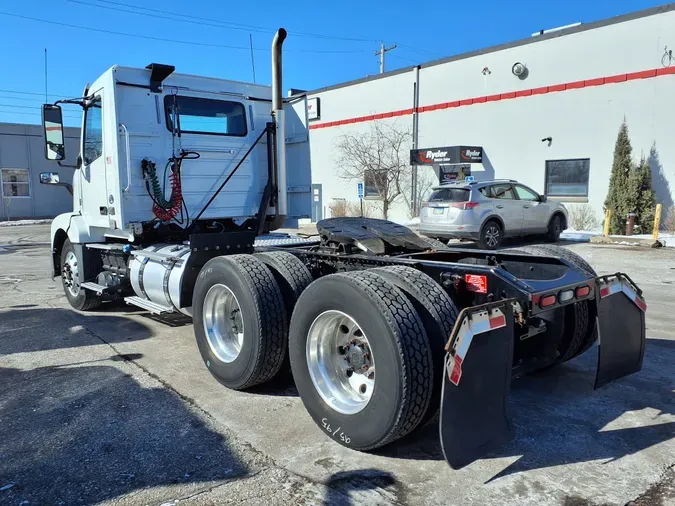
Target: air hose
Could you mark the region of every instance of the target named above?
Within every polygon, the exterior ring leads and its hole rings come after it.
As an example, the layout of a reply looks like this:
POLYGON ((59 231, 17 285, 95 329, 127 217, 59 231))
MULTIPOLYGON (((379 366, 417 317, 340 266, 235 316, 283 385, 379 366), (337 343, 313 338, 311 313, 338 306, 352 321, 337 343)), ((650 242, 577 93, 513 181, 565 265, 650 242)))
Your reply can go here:
POLYGON ((157 174, 155 162, 145 159, 142 162, 142 168, 144 176, 146 180, 146 188, 153 201, 153 212, 161 221, 166 222, 170 221, 175 218, 180 211, 183 202, 180 173, 180 168, 182 157, 169 159, 168 164, 171 164, 171 173, 169 177, 171 185, 171 196, 167 201, 157 174), (152 186, 152 191, 149 187, 152 186))

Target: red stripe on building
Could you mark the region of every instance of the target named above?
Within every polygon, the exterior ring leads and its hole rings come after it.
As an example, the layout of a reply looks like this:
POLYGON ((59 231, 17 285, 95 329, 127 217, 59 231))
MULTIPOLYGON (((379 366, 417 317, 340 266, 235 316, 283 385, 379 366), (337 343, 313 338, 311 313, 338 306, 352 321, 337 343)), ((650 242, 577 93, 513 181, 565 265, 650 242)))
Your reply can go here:
MULTIPOLYGON (((589 87, 601 86, 635 80, 652 78, 667 75, 675 75, 675 67, 668 67, 597 78, 554 85, 493 95, 470 98, 451 102, 447 102, 418 107, 417 112, 421 113, 450 108, 470 106, 479 103, 491 102, 514 99, 534 95, 545 94, 553 92, 561 92, 589 87)), ((411 115, 415 110, 411 108, 390 112, 310 125, 309 129, 319 129, 392 117, 411 115)))

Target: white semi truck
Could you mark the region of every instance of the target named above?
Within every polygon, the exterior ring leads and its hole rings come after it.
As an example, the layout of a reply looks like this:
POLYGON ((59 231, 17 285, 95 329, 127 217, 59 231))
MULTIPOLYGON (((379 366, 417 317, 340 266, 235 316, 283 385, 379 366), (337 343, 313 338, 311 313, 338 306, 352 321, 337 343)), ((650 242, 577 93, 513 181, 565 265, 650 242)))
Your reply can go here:
MULTIPOLYGON (((46 157, 59 163, 66 158, 60 103, 79 104, 83 110, 80 152, 72 177, 73 211, 56 217, 52 224, 51 252, 54 276, 60 276, 68 302, 78 311, 94 310, 107 300, 120 299, 156 314, 179 312, 192 317, 198 349, 212 376, 231 389, 244 389, 273 379, 282 368, 290 367, 300 396, 318 427, 337 442, 359 451, 386 445, 422 426, 438 422, 444 455, 452 467, 459 468, 513 437, 507 402, 512 378, 569 360, 600 341, 596 387, 640 370, 644 351, 646 307, 640 289, 623 273, 599 277, 583 259, 560 247, 545 245, 497 251, 451 249, 388 221, 360 218, 335 218, 319 221, 317 240, 269 233, 310 213, 310 159, 305 96, 282 98, 281 48, 287 32, 280 28, 272 45, 273 87, 175 73, 173 66, 152 64, 143 69, 111 67, 78 97, 43 106, 46 157)), ((63 185, 57 172, 40 174, 41 183, 63 185)))

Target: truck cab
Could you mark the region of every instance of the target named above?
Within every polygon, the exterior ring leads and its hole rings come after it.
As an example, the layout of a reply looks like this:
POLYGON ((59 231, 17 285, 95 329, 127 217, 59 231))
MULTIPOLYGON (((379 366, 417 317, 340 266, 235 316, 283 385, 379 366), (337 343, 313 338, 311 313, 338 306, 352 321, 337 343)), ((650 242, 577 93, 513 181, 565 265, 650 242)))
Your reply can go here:
MULTIPOLYGON (((152 63, 145 68, 113 66, 84 90, 82 98, 62 102, 80 104, 83 110, 80 151, 73 179, 73 212, 59 215, 52 224, 52 250, 55 270, 59 272, 59 255, 66 237, 73 244, 116 242, 138 243, 149 236, 187 236, 196 230, 249 228, 258 217, 270 174, 274 180, 262 230, 269 231, 310 216, 310 176, 306 100, 304 96, 284 100, 281 109, 272 116, 272 87, 255 84, 176 73, 173 66, 152 63), (169 195, 178 185, 182 202, 171 219, 156 214, 158 200, 170 201, 169 195), (177 160, 180 164, 180 174, 174 174, 177 160), (265 135, 267 128, 274 128, 273 135, 265 135), (217 191, 226 178, 227 184, 217 191), (276 134, 284 136, 276 142, 276 134)), ((58 161, 65 159, 60 108, 58 103, 44 107, 46 158, 58 161)), ((41 175, 40 182, 58 185, 59 178, 56 172, 41 175)))

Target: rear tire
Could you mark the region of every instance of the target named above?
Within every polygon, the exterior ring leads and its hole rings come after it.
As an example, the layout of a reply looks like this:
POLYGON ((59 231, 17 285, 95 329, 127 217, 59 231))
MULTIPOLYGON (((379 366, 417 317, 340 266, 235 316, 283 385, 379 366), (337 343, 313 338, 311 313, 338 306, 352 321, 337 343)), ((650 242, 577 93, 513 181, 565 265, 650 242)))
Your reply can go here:
POLYGON ((429 407, 420 425, 423 425, 438 418, 442 389, 442 378, 444 373, 445 361, 445 347, 457 319, 458 311, 455 305, 447 293, 431 278, 427 275, 410 267, 402 266, 392 266, 374 269, 370 272, 377 273, 402 291, 417 311, 421 319, 428 337, 432 356, 434 381, 432 394, 429 407))
MULTIPOLYGON (((598 337, 594 306, 590 306, 587 300, 576 303, 569 307, 565 308, 565 331, 558 349, 559 355, 558 363, 565 362, 585 352, 596 342, 598 337)), ((561 246, 546 244, 539 244, 507 249, 513 251, 540 256, 551 256, 561 258, 591 276, 596 277, 597 273, 587 261, 577 254, 561 246)))
POLYGON ((481 249, 493 250, 499 247, 503 240, 503 230, 500 224, 494 220, 489 220, 484 225, 481 230, 478 244, 481 249))
POLYGON ((447 245, 447 241, 444 242, 438 239, 426 237, 421 237, 422 240, 428 244, 431 250, 442 251, 448 250, 451 248, 447 245))
POLYGON ((102 299, 91 291, 79 286, 88 279, 86 279, 86 273, 96 266, 88 266, 85 270, 84 259, 78 259, 76 253, 75 249, 69 239, 66 239, 61 250, 61 278, 66 298, 72 307, 77 310, 84 311, 89 311, 97 308, 101 305, 102 299))
POLYGON ((317 424, 330 437, 339 443, 352 449, 367 450, 383 446, 409 433, 418 426, 429 406, 434 381, 429 341, 417 311, 401 291, 374 272, 360 271, 329 275, 315 281, 301 294, 292 318, 289 339, 289 348, 292 371, 299 394, 307 410, 317 424), (368 383, 371 364, 373 373, 371 387, 350 387, 351 378, 356 375, 356 385, 368 383), (342 340, 349 345, 348 350, 341 344, 342 340))
POLYGON ((211 374, 221 383, 231 389, 240 390, 268 381, 278 373, 287 350, 288 321, 280 289, 270 270, 259 260, 252 255, 233 255, 213 258, 206 263, 198 275, 193 296, 194 329, 199 351, 211 374))
MULTIPOLYGON (((292 254, 282 251, 276 251, 274 252, 266 252, 254 254, 254 256, 269 268, 279 286, 284 304, 288 320, 290 321, 296 302, 301 294, 313 280, 312 276, 309 270, 303 262, 292 254)), ((290 373, 290 362, 286 351, 280 371, 285 375, 290 373)))

